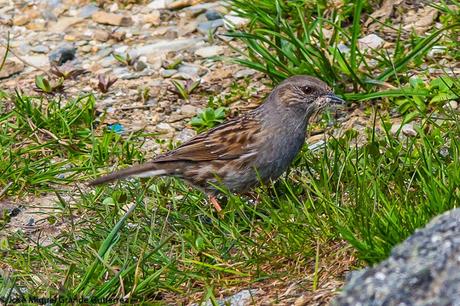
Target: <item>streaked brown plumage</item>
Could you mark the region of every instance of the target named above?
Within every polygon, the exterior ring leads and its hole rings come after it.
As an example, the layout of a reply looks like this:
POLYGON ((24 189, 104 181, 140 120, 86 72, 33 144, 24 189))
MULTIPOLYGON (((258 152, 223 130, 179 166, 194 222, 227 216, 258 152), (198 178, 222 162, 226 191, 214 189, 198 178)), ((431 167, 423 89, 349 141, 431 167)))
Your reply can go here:
POLYGON ((176 149, 159 156, 147 163, 118 171, 96 179, 88 184, 95 185, 128 177, 144 177, 162 175, 179 177, 214 197, 218 192, 214 185, 221 185, 231 191, 237 193, 246 191, 260 182, 266 182, 277 178, 286 170, 304 143, 307 124, 310 117, 331 103, 344 103, 344 101, 336 97, 325 83, 313 77, 307 76, 294 76, 283 81, 274 89, 261 106, 241 116, 232 119, 206 132, 196 136, 176 149))

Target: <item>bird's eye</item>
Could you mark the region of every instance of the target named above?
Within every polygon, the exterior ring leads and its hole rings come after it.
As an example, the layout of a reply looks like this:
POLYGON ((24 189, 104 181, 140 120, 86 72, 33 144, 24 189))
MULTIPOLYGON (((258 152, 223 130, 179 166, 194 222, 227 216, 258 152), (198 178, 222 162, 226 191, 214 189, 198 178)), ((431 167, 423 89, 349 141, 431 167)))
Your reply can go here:
POLYGON ((308 95, 312 94, 313 90, 311 87, 307 86, 302 86, 304 87, 301 87, 302 92, 307 95, 308 95))

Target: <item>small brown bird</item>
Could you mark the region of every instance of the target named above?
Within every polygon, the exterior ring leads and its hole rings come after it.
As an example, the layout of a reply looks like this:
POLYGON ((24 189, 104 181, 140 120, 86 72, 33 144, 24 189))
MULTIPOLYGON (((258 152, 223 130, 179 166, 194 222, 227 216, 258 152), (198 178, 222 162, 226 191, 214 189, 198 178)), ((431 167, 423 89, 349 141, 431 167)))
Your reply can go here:
POLYGON ((159 156, 147 163, 130 167, 93 180, 89 185, 95 185, 119 179, 130 177, 173 176, 181 178, 192 185, 208 194, 217 211, 222 210, 215 196, 219 193, 215 186, 223 186, 232 192, 242 193, 262 182, 264 183, 277 178, 286 170, 301 148, 305 141, 307 124, 311 116, 320 111, 330 104, 345 104, 343 100, 334 95, 330 88, 322 81, 314 77, 301 75, 288 78, 275 87, 262 105, 247 113, 232 119, 204 133, 200 134, 173 150, 159 156))

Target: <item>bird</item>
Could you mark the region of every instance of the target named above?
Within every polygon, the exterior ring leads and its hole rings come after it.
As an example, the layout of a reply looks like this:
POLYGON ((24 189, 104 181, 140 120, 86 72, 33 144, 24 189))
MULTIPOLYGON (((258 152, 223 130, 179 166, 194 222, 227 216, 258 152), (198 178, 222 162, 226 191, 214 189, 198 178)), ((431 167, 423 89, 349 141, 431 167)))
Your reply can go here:
POLYGON ((217 199, 220 192, 220 186, 233 193, 245 193, 255 186, 275 180, 286 171, 304 144, 309 120, 314 115, 330 105, 344 105, 345 101, 335 95, 327 84, 316 77, 305 75, 298 75, 287 78, 276 86, 261 105, 250 111, 229 120, 207 131, 197 135, 174 149, 156 157, 146 163, 132 166, 95 179, 88 184, 92 186, 130 177, 172 176, 180 178, 208 195, 210 201, 219 213, 222 209, 217 199))

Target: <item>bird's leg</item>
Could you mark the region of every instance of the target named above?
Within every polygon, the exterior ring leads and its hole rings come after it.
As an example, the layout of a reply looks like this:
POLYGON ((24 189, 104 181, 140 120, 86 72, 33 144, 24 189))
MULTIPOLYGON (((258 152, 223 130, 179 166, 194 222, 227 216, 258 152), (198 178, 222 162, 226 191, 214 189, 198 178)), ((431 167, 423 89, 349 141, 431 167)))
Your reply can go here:
POLYGON ((209 198, 210 202, 211 202, 218 213, 221 211, 222 211, 222 209, 216 197, 214 196, 209 196, 209 198))

